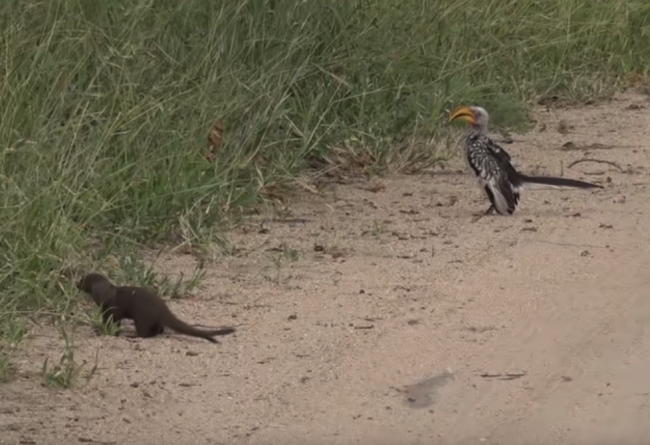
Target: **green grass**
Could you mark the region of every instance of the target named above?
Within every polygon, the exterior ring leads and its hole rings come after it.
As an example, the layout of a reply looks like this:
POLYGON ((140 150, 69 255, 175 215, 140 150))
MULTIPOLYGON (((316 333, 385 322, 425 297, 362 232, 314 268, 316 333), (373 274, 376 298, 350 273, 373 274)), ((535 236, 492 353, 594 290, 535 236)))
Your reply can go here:
MULTIPOLYGON (((99 350, 96 351, 94 364, 84 375, 83 370, 88 368, 88 362, 79 363, 75 356, 75 347, 74 343, 73 332, 69 333, 63 325, 59 325, 59 331, 64 343, 63 351, 59 358, 58 362, 51 364, 48 356, 44 361, 41 368, 41 377, 43 385, 61 389, 70 389, 78 385, 82 379, 82 376, 86 386, 96 374, 99 368, 98 366, 99 350)), ((71 330, 74 331, 74 325, 71 330)))
POLYGON ((0 338, 19 311, 67 309, 77 296, 61 274, 64 269, 103 264, 109 256, 136 256, 142 243, 177 241, 206 242, 224 234, 229 218, 260 200, 261 192, 287 184, 316 159, 330 159, 346 147, 375 171, 393 162, 406 166, 410 160, 433 163, 441 156, 425 146, 417 149, 396 143, 411 135, 443 135, 449 108, 461 102, 477 102, 491 110, 494 125, 509 127, 525 124, 526 104, 543 96, 558 95, 574 100, 610 95, 626 75, 646 76, 650 57, 650 3, 645 0, 490 0, 483 2, 460 0, 417 1, 409 0, 237 0, 139 0, 5 0, 0 3, 0 285, 0 338), (217 119, 225 124, 225 141, 213 164, 205 160, 208 132, 217 119))

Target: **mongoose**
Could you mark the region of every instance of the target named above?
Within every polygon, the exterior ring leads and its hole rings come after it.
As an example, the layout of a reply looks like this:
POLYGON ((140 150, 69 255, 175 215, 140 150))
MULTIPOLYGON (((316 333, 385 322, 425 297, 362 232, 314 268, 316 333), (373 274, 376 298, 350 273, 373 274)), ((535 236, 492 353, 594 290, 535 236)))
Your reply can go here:
POLYGON ((109 279, 99 273, 88 273, 77 284, 77 288, 89 294, 93 300, 103 311, 102 316, 104 323, 108 322, 111 318, 114 323, 120 324, 122 319, 132 319, 135 325, 137 336, 144 338, 152 337, 163 333, 165 326, 182 334, 203 338, 213 343, 219 343, 213 337, 219 335, 225 335, 235 332, 235 327, 227 327, 211 330, 200 330, 187 324, 176 317, 157 293, 147 288, 128 286, 114 286, 109 279))

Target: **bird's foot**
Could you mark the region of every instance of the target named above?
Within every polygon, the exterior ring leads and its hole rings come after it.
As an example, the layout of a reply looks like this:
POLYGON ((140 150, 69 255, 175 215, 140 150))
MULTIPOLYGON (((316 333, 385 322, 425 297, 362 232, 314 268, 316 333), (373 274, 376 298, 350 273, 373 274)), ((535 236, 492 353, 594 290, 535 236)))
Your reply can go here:
POLYGON ((484 217, 485 216, 492 214, 495 210, 493 205, 491 205, 485 212, 475 213, 472 219, 472 223, 474 223, 478 221, 484 217))
POLYGON ((473 214, 473 216, 471 222, 474 223, 478 222, 481 219, 485 216, 485 213, 475 213, 477 214, 473 214))

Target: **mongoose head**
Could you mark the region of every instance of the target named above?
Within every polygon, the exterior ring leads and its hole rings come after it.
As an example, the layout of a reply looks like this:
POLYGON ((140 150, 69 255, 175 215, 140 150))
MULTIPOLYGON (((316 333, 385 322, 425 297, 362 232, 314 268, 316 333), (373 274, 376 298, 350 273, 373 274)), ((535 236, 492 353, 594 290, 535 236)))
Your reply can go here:
POLYGON ((96 273, 89 273, 84 276, 77 282, 76 287, 80 290, 90 293, 94 285, 98 283, 108 281, 107 278, 100 274, 96 273))

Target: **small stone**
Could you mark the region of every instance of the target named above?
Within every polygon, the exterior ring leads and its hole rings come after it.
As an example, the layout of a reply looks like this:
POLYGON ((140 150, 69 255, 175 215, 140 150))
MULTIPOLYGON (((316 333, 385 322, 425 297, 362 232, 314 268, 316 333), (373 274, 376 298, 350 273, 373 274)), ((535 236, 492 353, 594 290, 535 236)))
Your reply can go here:
POLYGON ((574 126, 570 124, 566 121, 564 120, 560 120, 558 124, 557 131, 562 134, 567 134, 573 130, 574 126))

